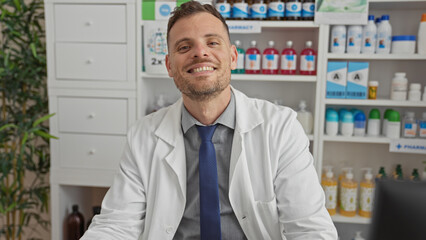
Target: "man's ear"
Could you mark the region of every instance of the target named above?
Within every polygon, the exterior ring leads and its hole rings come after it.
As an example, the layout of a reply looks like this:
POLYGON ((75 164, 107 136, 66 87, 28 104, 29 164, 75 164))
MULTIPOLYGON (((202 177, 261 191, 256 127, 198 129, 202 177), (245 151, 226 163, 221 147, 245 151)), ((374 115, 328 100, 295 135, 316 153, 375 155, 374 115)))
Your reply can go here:
POLYGON ((238 53, 235 45, 232 45, 231 48, 231 70, 235 70, 237 67, 237 63, 238 53))
POLYGON ((169 77, 173 77, 173 75, 171 69, 171 65, 169 57, 169 55, 168 53, 165 57, 166 68, 167 68, 168 73, 169 77))

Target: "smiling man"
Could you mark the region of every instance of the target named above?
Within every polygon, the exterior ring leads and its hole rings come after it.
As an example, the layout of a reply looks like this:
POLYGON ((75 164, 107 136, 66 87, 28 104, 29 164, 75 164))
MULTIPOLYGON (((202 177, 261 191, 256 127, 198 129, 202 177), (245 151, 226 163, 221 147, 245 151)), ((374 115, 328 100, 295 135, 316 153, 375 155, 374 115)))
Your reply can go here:
POLYGON ((93 219, 90 227, 82 239, 162 239, 201 239, 205 240, 228 239, 301 239, 337 239, 337 232, 324 205, 324 195, 313 165, 313 158, 309 151, 309 141, 296 118, 296 113, 289 108, 277 106, 269 102, 250 98, 230 86, 231 70, 236 68, 237 52, 235 46, 231 45, 228 28, 224 19, 211 5, 191 1, 183 4, 174 11, 168 26, 168 54, 166 58, 166 67, 183 97, 170 107, 162 109, 141 119, 129 130, 126 147, 120 165, 120 170, 102 204, 102 212, 93 219))

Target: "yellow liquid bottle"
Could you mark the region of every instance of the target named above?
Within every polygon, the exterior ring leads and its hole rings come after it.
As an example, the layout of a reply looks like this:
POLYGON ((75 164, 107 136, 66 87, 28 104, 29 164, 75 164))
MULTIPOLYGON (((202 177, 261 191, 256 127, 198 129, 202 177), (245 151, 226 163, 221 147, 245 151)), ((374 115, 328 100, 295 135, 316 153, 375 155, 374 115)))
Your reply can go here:
POLYGON ((337 200, 338 198, 337 204, 337 208, 341 207, 340 206, 340 204, 341 192, 340 194, 341 188, 341 184, 342 182, 345 178, 347 172, 352 171, 352 168, 348 167, 345 167, 341 169, 341 172, 338 177, 338 185, 337 200))
POLYGON ((329 168, 326 173, 324 178, 322 180, 321 184, 324 190, 326 201, 325 206, 331 216, 336 214, 337 202, 337 182, 331 169, 332 168, 329 168))
POLYGON ((357 197, 357 189, 358 185, 356 181, 353 180, 353 175, 351 171, 349 171, 341 183, 340 200, 340 214, 347 217, 353 217, 356 215, 357 197))
POLYGON ((371 216, 373 205, 374 191, 375 185, 373 180, 373 176, 371 172, 371 169, 365 169, 367 170, 365 174, 364 180, 360 183, 360 196, 359 211, 359 215, 363 217, 371 218, 371 216))

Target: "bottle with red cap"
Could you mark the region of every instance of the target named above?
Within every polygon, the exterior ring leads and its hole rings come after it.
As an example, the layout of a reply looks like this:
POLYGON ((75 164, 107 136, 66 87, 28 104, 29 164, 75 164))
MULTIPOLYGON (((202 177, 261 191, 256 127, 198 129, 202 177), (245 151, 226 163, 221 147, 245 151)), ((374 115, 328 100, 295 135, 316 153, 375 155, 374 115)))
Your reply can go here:
POLYGON ((274 41, 269 41, 268 44, 268 48, 267 48, 263 51, 262 68, 262 73, 265 74, 278 74, 278 69, 279 67, 278 63, 279 59, 279 54, 278 50, 274 48, 274 41))
POLYGON ((316 75, 316 67, 315 65, 317 53, 316 52, 312 47, 312 41, 307 41, 305 45, 306 47, 302 51, 300 55, 300 74, 303 75, 316 75))
POLYGON ((295 50, 291 47, 293 46, 293 41, 287 41, 286 44, 287 47, 282 51, 281 58, 281 74, 290 75, 295 75, 296 73, 297 54, 295 50))

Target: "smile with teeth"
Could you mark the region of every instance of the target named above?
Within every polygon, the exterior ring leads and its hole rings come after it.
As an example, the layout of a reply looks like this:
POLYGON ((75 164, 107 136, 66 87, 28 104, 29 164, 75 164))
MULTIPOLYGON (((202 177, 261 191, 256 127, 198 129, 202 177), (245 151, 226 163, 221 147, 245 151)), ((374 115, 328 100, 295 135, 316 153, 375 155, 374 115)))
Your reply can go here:
POLYGON ((198 73, 204 71, 213 71, 214 69, 213 67, 205 66, 197 68, 196 68, 189 71, 191 73, 198 73))

